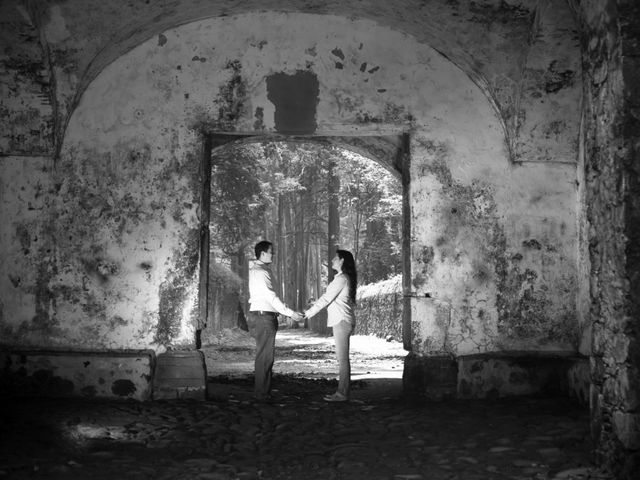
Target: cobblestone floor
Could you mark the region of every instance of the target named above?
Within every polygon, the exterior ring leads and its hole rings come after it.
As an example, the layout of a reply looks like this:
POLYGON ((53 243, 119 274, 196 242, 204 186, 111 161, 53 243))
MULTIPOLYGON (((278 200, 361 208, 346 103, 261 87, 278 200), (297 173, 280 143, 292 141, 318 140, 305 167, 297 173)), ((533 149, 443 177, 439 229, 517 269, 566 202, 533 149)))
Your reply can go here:
POLYGON ((336 390, 335 378, 310 378, 306 374, 277 373, 274 379, 275 400, 268 404, 251 401, 252 377, 237 370, 231 375, 210 377, 208 400, 138 402, 24 399, 4 400, 0 413, 0 479, 177 479, 227 480, 234 479, 410 480, 535 479, 608 479, 592 467, 587 410, 567 398, 540 398, 526 397, 489 401, 453 401, 434 403, 402 397, 401 378, 360 377, 353 382, 353 400, 346 404, 329 404, 321 400, 323 394, 336 390))

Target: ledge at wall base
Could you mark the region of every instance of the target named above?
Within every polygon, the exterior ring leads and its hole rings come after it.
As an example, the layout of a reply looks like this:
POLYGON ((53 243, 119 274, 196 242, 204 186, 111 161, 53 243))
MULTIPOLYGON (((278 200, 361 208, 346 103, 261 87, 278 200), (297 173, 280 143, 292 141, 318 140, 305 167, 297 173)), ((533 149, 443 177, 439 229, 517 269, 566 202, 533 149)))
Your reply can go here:
POLYGON ((18 349, 7 347, 0 347, 0 390, 5 397, 73 397, 147 400, 151 398, 153 373, 155 366, 155 353, 151 350, 106 350, 102 351, 86 350, 18 349))
POLYGON ((429 400, 497 398, 513 396, 532 395, 566 396, 575 398, 583 405, 588 405, 589 399, 590 380, 589 359, 580 355, 537 352, 491 352, 489 353, 455 357, 447 355, 421 356, 411 353, 405 357, 403 377, 403 390, 405 395, 423 397, 429 400))

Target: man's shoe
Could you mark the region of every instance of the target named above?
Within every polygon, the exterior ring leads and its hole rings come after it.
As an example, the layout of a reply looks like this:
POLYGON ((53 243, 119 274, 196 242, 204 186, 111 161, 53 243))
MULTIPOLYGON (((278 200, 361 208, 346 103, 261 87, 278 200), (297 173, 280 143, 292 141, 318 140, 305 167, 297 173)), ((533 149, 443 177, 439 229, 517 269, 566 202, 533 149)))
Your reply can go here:
POLYGON ((338 392, 335 393, 330 395, 324 395, 323 399, 328 402, 344 402, 348 401, 348 398, 344 395, 338 392))

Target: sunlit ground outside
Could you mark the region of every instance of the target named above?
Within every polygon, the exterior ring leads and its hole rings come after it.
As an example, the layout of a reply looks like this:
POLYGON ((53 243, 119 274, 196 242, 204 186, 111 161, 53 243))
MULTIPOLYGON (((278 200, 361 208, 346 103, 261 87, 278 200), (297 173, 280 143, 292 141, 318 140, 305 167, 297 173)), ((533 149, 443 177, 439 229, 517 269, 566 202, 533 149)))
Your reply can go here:
MULTIPOLYGON (((274 374, 294 375, 303 378, 333 378, 337 376, 338 369, 334 346, 333 337, 320 335, 306 329, 279 329, 276 338, 276 355, 274 367, 274 374)), ((351 337, 350 354, 352 377, 354 381, 370 378, 386 378, 401 379, 402 375, 404 358, 407 354, 400 342, 367 335, 355 335, 351 337)), ((239 329, 226 329, 216 336, 216 342, 202 347, 207 366, 207 375, 212 376, 243 376, 253 373, 255 342, 249 334, 239 329)))

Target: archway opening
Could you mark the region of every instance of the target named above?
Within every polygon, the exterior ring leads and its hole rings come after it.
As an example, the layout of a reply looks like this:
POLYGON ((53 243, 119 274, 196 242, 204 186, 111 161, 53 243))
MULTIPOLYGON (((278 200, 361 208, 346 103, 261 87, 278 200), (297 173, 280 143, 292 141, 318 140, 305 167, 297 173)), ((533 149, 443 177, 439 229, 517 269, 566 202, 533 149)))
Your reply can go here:
MULTIPOLYGON (((358 267, 359 283, 356 329, 352 338, 352 379, 379 378, 401 379, 405 352, 402 344, 404 303, 403 272, 409 263, 404 245, 405 222, 402 177, 403 138, 357 137, 286 137, 270 138, 204 135, 204 169, 211 174, 203 191, 208 209, 202 216, 206 225, 202 251, 207 266, 201 272, 201 305, 206 304, 201 320, 198 342, 206 357, 209 379, 250 376, 253 372, 253 349, 256 343, 247 332, 245 315, 248 310, 248 266, 254 258, 253 247, 257 241, 265 239, 273 242, 276 254, 272 268, 278 294, 294 310, 302 311, 322 295, 333 273, 328 266, 337 247, 353 252, 358 267), (370 145, 387 145, 388 156, 384 158, 369 154, 370 145)), ((326 380, 337 372, 330 329, 326 325, 326 311, 300 325, 285 318, 280 319, 274 373, 326 380)))

